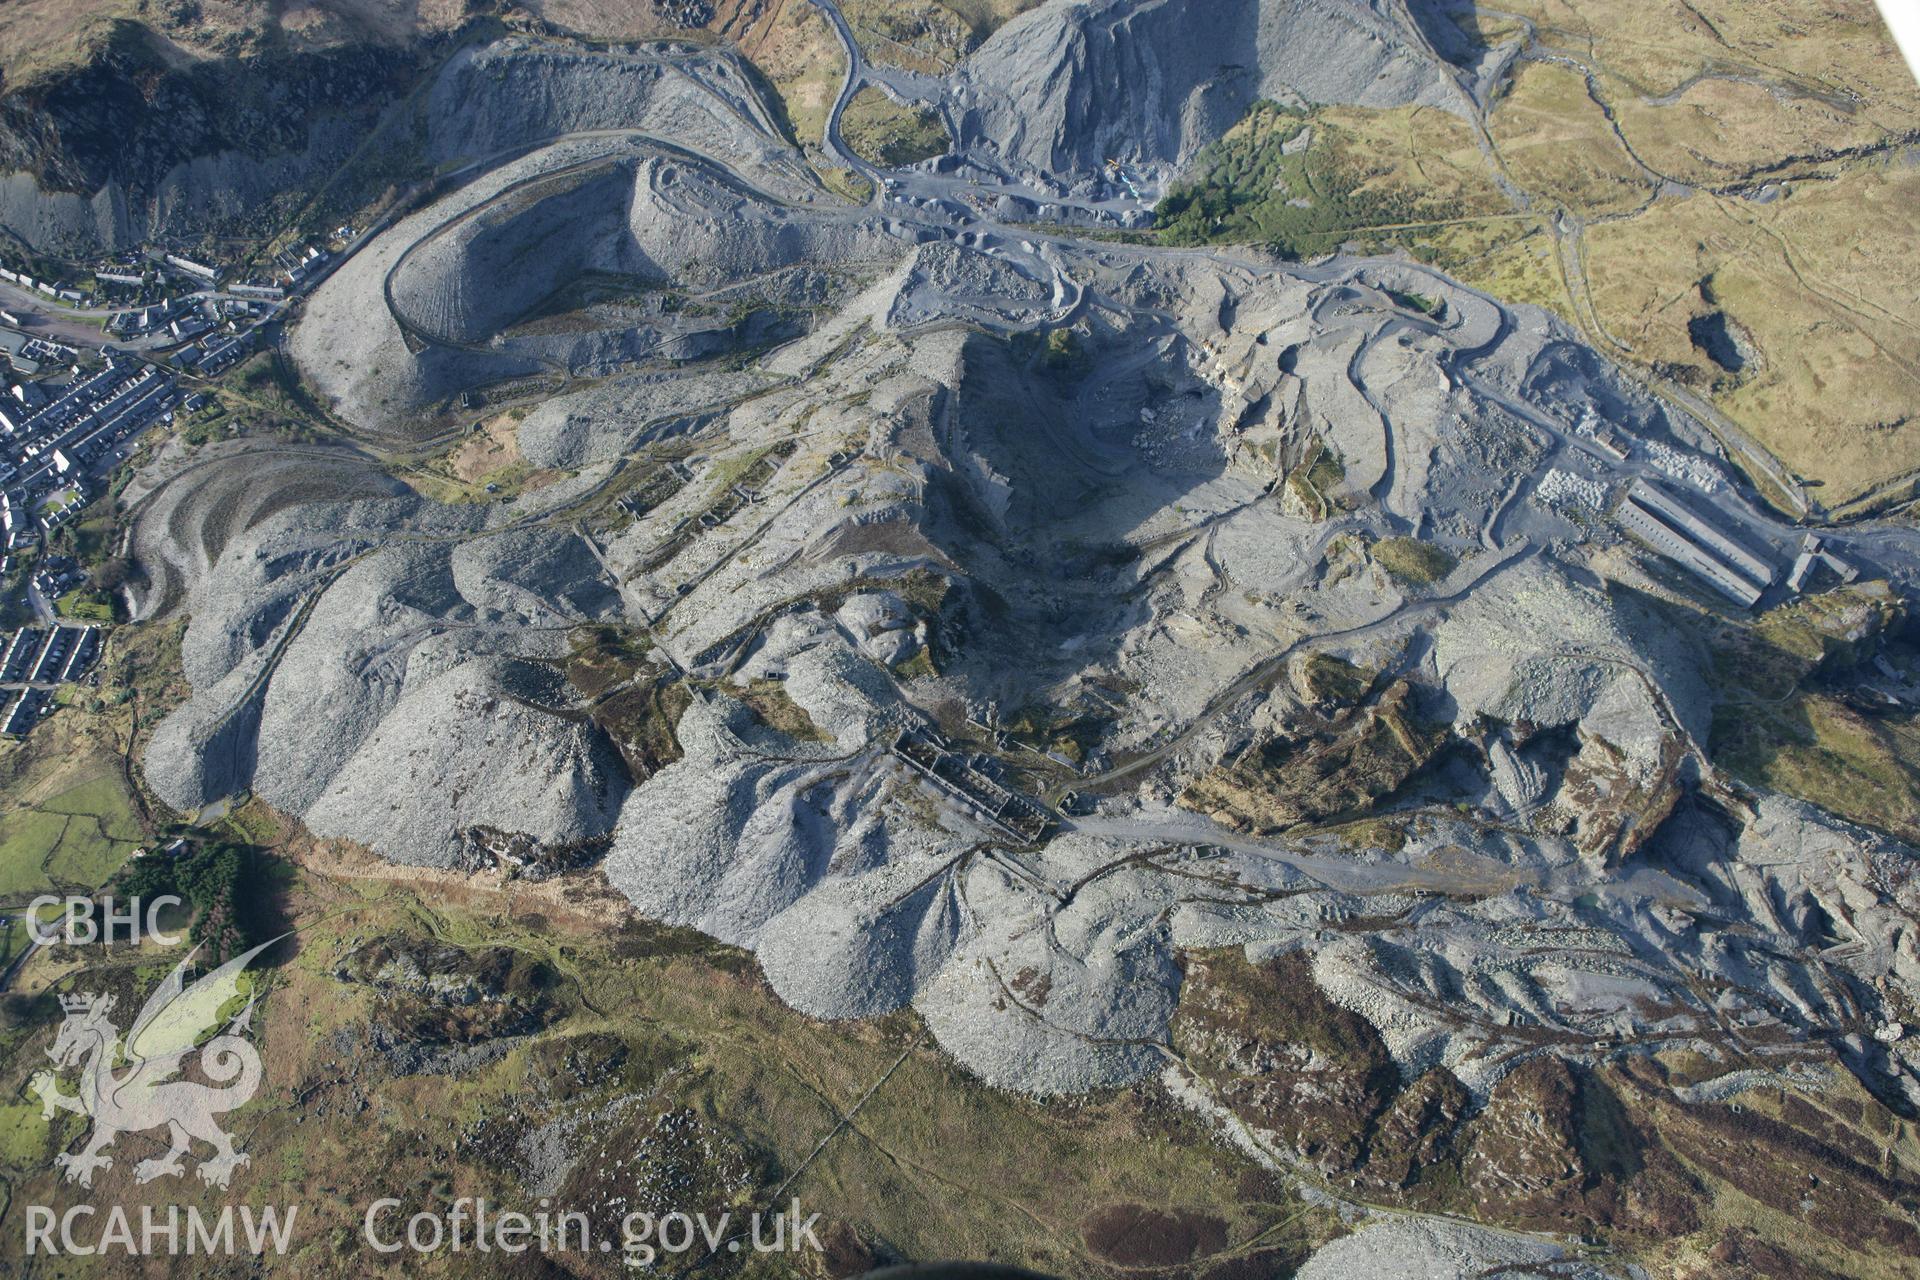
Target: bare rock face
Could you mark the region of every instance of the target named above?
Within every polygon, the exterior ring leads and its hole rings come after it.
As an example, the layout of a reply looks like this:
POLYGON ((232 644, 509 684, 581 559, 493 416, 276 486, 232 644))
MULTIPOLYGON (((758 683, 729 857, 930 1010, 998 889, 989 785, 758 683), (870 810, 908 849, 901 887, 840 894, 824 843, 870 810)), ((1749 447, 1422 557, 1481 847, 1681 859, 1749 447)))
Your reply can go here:
POLYGON ((1464 99, 1445 65, 1394 7, 1355 0, 1098 0, 1094 3, 1044 5, 1001 29, 964 65, 955 93, 960 106, 958 149, 1021 172, 1059 175, 1068 181, 1094 174, 1109 156, 1156 170, 1178 165, 1240 118, 1257 98, 1386 107, 1415 103, 1461 109, 1464 99))
MULTIPOLYGON (((163 238, 186 241, 211 233, 259 233, 265 210, 283 217, 314 186, 328 182, 373 134, 376 145, 399 151, 414 120, 397 120, 391 110, 423 77, 434 58, 384 41, 293 53, 275 51, 236 58, 181 59, 133 22, 117 21, 83 64, 47 82, 13 87, 0 98, 0 220, 40 249, 96 252, 163 238)), ((644 129, 684 147, 715 149, 788 195, 805 197, 814 187, 798 157, 788 152, 741 57, 718 49, 676 58, 647 51, 565 51, 511 38, 459 51, 436 68, 422 101, 426 161, 445 170, 574 133, 644 129)))
POLYGON ((1523 753, 1528 740, 1548 729, 1570 732, 1574 748, 1551 795, 1536 790, 1532 798, 1549 807, 1542 820, 1570 837, 1585 855, 1604 862, 1626 858, 1657 830, 1682 795, 1680 768, 1689 734, 1698 742, 1708 730, 1704 656, 1662 622, 1629 602, 1604 599, 1552 568, 1525 568, 1464 603, 1434 633, 1436 669, 1457 706, 1456 723, 1470 726, 1477 718, 1518 728, 1509 742, 1523 753))
POLYGON ((187 58, 133 21, 103 20, 80 64, 53 76, 6 84, 0 108, 0 222, 41 251, 92 254, 165 238, 192 240, 210 232, 258 234, 274 213, 289 211, 288 197, 339 168, 420 70, 418 54, 401 49, 362 46, 293 53, 278 49, 240 58, 187 58))

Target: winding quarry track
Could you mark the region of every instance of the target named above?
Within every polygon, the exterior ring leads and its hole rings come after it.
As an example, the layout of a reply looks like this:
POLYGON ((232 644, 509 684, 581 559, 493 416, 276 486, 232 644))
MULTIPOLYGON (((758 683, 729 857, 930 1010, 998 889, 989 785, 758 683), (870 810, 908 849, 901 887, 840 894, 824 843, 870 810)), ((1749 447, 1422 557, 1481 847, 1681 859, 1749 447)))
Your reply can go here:
MULTIPOLYGON (((1711 758, 1719 692, 1704 640, 1751 624, 1617 528, 1607 507, 1642 480, 1683 492, 1717 531, 1781 569, 1763 603, 1789 603, 1782 578, 1806 531, 1769 502, 1795 485, 1698 399, 1613 366, 1585 288, 1580 225, 1556 227, 1581 329, 1398 256, 1283 262, 1253 249, 1160 247, 1103 234, 1145 206, 1096 174, 1036 172, 974 137, 954 163, 884 172, 851 152, 841 121, 863 87, 924 89, 954 126, 978 106, 948 80, 899 82, 871 65, 834 0, 810 0, 833 29, 847 64, 825 118, 825 154, 874 183, 871 201, 848 206, 787 178, 765 109, 724 101, 746 159, 657 125, 559 130, 467 162, 308 299, 304 370, 361 444, 350 450, 219 446, 152 484, 132 510, 162 608, 187 599, 194 700, 157 732, 144 764, 156 794, 191 812, 217 777, 397 861, 463 867, 474 828, 606 852, 602 873, 642 913, 753 951, 769 988, 802 1013, 838 1021, 912 1008, 930 1037, 981 1081, 1044 1095, 1118 1089, 1157 1077, 1208 1122, 1315 1198, 1367 1209, 1366 1184, 1324 1173, 1255 1123, 1176 1023, 1194 955, 1301 956, 1326 1002, 1366 1024, 1406 1078, 1444 1068, 1479 1107, 1516 1065, 1546 1053, 1591 1073, 1669 1050, 1783 1064, 1875 1033, 1883 985, 1909 963, 1906 865, 1891 839, 1728 776, 1711 758), (471 303, 576 226, 564 263, 584 280, 641 283, 530 311, 519 293, 471 303), (303 466, 379 471, 452 477, 499 502, 436 503, 391 484, 299 497, 303 466), (215 476, 285 461, 289 496, 226 528, 191 501, 215 476), (1044 831, 1008 822, 1042 794, 1063 804, 1044 831), (244 739, 245 714, 272 698, 279 732, 244 739), (664 315, 725 340, 668 347, 664 315), (655 181, 581 186, 657 163, 655 181), (915 774, 899 744, 928 747, 915 774)), ((1328 3, 1390 51, 1402 101, 1456 106, 1480 139, 1503 68, 1477 78, 1444 62, 1407 9, 1328 3)), ((1890 521, 1823 528, 1831 552, 1899 594, 1920 587, 1920 533, 1890 521)), ((1160 12, 1134 3, 1037 9, 1015 33, 1028 60, 1056 21, 1068 81, 1102 56, 1073 23, 1160 12)), ((915 1049, 911 1045, 821 1132, 787 1183, 848 1138, 915 1049)), ((1920 1076, 1874 1062, 1876 1088, 1920 1101, 1920 1076)))

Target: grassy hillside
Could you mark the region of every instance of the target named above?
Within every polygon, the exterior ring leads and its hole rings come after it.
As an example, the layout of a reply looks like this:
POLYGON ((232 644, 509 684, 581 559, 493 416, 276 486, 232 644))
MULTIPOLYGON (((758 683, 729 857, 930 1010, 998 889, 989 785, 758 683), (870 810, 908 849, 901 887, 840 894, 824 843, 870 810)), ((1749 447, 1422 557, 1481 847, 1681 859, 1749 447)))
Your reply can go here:
MULTIPOLYGON (((277 828, 279 911, 301 933, 299 947, 266 970, 268 994, 254 1018, 267 1080, 234 1129, 252 1162, 234 1178, 233 1202, 300 1204, 291 1266, 307 1276, 415 1275, 418 1259, 374 1255, 358 1233, 368 1203, 386 1194, 406 1198, 404 1213, 463 1194, 531 1209, 540 1195, 587 1215, 614 1240, 629 1209, 747 1212, 796 1198, 819 1222, 826 1253, 768 1265, 663 1266, 664 1274, 847 1276, 894 1257, 995 1257, 1065 1276, 1129 1263, 1142 1245, 1108 1226, 1147 1206, 1201 1223, 1179 1258, 1286 1268, 1341 1227, 1330 1211, 1301 1206, 1280 1181, 1216 1141, 1197 1118, 1133 1089, 1088 1098, 1067 1109, 987 1088, 955 1069, 911 1013, 847 1024, 814 1021, 785 1008, 747 956, 692 932, 627 920, 625 903, 592 877, 537 885, 398 868, 277 828)), ((35 959, 0 1026, 0 1086, 9 1098, 41 1066, 59 1007, 35 996, 53 981, 115 991, 133 1009, 175 958, 167 953, 72 951, 35 959)), ((6 1206, 72 1203, 49 1158, 76 1134, 25 1106, 0 1115, 10 1139, 0 1150, 0 1261, 17 1258, 22 1234, 6 1206)), ((227 1196, 188 1177, 138 1187, 124 1158, 93 1189, 122 1203, 218 1205, 227 1196)), ((620 1260, 573 1254, 565 1275, 620 1276, 620 1260)), ((496 1275, 485 1257, 453 1258, 445 1275, 496 1275)))
POLYGON ((1287 255, 1322 253, 1349 242, 1368 249, 1401 247, 1503 298, 1551 307, 1579 326, 1596 346, 1659 379, 1701 395, 1806 481, 1810 496, 1836 511, 1910 497, 1920 461, 1920 312, 1913 306, 1914 261, 1920 261, 1920 172, 1907 159, 1920 132, 1920 94, 1869 2, 1842 0, 1815 13, 1784 2, 1643 5, 1614 0, 1579 6, 1534 1, 1464 21, 1467 37, 1490 48, 1518 41, 1523 53, 1477 129, 1444 111, 1323 109, 1306 116, 1266 102, 1197 158, 1188 181, 1171 190, 1159 210, 1166 241, 1264 243, 1287 255))
POLYGON ((1163 240, 1184 245, 1221 241, 1264 243, 1291 257, 1327 252, 1349 239, 1373 235, 1400 242, 1418 228, 1510 213, 1503 196, 1477 164, 1468 127, 1448 116, 1414 122, 1417 108, 1396 112, 1322 111, 1311 115, 1264 100, 1222 138, 1202 150, 1193 167, 1196 177, 1171 189, 1157 210, 1163 240), (1400 133, 1416 129, 1429 161, 1414 172, 1404 165, 1400 133))
POLYGON ((890 167, 905 165, 946 153, 952 143, 938 114, 930 110, 899 104, 874 88, 862 88, 849 103, 840 123, 848 146, 868 163, 890 167))

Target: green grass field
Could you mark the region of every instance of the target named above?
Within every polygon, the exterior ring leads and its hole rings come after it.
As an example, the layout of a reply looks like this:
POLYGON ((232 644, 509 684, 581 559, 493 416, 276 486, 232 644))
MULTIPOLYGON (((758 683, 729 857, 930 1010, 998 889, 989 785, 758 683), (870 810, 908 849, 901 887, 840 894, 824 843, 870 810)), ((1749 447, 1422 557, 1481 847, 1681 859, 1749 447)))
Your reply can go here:
POLYGON ((56 610, 62 618, 100 623, 109 623, 113 621, 113 613, 111 605, 99 599, 93 590, 82 588, 69 593, 56 602, 56 610))
POLYGON ((121 866, 142 838, 123 785, 112 776, 101 776, 72 787, 42 803, 0 813, 0 897, 17 898, 57 888, 96 888, 121 866))

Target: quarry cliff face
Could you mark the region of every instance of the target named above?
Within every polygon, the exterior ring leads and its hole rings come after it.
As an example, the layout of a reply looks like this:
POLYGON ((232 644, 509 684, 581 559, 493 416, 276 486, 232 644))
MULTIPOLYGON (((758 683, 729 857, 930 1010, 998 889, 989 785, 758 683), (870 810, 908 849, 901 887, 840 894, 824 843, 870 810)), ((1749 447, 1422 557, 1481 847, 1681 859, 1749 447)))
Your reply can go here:
MULTIPOLYGON (((36 250, 79 252, 118 248, 147 239, 256 233, 337 172, 380 129, 394 168, 424 145, 430 162, 582 128, 617 127, 652 116, 636 111, 673 72, 642 58, 614 68, 615 55, 528 49, 454 56, 416 120, 388 119, 390 109, 426 76, 462 31, 384 44, 366 40, 307 50, 268 36, 246 42, 246 52, 197 59, 142 23, 117 19, 102 25, 79 63, 0 85, 0 222, 36 250)), ((995 33, 954 78, 955 150, 991 167, 1068 182, 1115 157, 1156 170, 1174 170, 1263 97, 1298 103, 1346 102, 1385 107, 1419 103, 1460 110, 1461 91, 1396 4, 1337 0, 1233 0, 1196 25, 1184 7, 1159 0, 1105 0, 1091 6, 1041 5, 995 33)), ((735 70, 722 95, 749 118, 767 111, 750 73, 735 70)))
POLYGON ((399 46, 360 44, 299 53, 281 52, 181 66, 161 57, 145 29, 123 22, 82 67, 17 87, 0 99, 0 223, 36 250, 83 253, 158 240, 276 233, 323 186, 343 216, 394 185, 576 133, 639 132, 713 153, 789 199, 808 200, 819 194, 803 163, 787 148, 750 67, 728 49, 562 49, 522 35, 455 48, 460 34, 399 46), (396 109, 418 87, 417 108, 396 109))
POLYGON ((147 238, 244 231, 347 159, 383 113, 421 73, 422 50, 351 45, 317 52, 275 52, 186 64, 164 57, 151 34, 132 22, 115 22, 79 65, 6 86, 0 111, 0 220, 35 248, 117 248, 147 238))

